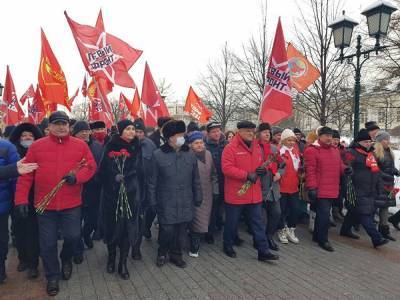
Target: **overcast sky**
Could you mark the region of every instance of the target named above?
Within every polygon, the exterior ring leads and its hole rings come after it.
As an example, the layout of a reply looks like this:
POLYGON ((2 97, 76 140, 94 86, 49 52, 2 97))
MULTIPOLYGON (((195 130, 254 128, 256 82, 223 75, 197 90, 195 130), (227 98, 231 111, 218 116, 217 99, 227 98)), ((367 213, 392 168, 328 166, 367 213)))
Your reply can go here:
MULTIPOLYGON (((149 63, 152 72, 157 82, 164 77, 172 84, 175 93, 173 100, 184 101, 190 84, 196 87, 197 79, 209 61, 218 56, 221 48, 226 40, 234 51, 240 51, 241 44, 247 41, 251 35, 256 33, 261 20, 261 0, 132 0, 128 1, 114 0, 95 1, 91 0, 66 0, 26 1, 12 0, 2 1, 0 11, 1 44, 0 57, 0 82, 4 83, 6 64, 10 65, 18 97, 26 90, 30 83, 36 84, 40 54, 40 26, 44 29, 50 44, 66 76, 70 95, 81 85, 85 70, 70 30, 63 13, 65 9, 72 19, 82 24, 94 25, 99 9, 102 8, 106 31, 115 35, 134 47, 144 51, 140 59, 132 68, 130 73, 138 85, 140 93, 145 61, 149 63)), ((293 36, 293 24, 298 16, 298 9, 294 0, 268 0, 268 20, 272 39, 278 17, 281 15, 286 41, 290 41, 293 36)), ((343 2, 347 14, 358 21, 360 17, 360 9, 374 1, 364 0, 347 0, 343 2)), ((126 91, 128 97, 132 96, 134 92, 126 91)))

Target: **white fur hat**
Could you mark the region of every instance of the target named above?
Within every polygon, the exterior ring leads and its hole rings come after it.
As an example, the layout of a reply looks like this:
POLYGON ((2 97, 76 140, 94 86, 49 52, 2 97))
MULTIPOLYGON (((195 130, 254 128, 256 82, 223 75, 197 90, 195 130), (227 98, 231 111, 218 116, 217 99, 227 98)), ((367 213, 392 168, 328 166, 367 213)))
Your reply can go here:
POLYGON ((294 133, 291 129, 284 129, 281 135, 281 141, 285 141, 284 140, 292 137, 296 139, 296 137, 294 133))

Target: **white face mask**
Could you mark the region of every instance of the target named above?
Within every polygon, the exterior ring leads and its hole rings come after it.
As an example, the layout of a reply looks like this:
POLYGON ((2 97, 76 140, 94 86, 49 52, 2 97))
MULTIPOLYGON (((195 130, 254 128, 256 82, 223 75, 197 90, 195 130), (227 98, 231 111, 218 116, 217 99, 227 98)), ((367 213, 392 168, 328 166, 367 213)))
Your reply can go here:
POLYGON ((179 147, 183 146, 185 142, 185 138, 182 136, 178 137, 177 136, 176 142, 176 146, 179 147))
POLYGON ((31 140, 23 140, 25 141, 20 141, 21 146, 25 148, 28 148, 32 145, 33 141, 31 140))

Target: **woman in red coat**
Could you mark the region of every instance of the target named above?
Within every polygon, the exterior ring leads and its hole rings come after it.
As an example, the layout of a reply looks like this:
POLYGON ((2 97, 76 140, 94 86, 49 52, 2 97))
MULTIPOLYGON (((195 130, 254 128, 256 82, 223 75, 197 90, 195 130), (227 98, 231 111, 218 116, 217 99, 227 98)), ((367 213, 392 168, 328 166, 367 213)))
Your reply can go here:
POLYGON ((281 140, 281 146, 279 152, 285 162, 285 171, 280 181, 280 189, 281 193, 280 204, 282 213, 281 216, 280 230, 278 230, 278 238, 283 243, 288 243, 288 241, 296 244, 299 243, 299 239, 295 235, 295 228, 297 223, 299 208, 299 184, 298 171, 301 163, 300 158, 300 154, 296 145, 296 137, 293 131, 289 129, 285 129, 282 133, 281 140))

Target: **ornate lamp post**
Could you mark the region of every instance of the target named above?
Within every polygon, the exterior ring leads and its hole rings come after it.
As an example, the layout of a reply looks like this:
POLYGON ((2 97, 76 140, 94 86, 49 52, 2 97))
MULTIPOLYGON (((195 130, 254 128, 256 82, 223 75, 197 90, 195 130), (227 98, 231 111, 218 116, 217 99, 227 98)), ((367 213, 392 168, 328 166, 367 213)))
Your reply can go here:
POLYGON ((344 55, 343 50, 350 46, 353 29, 358 23, 345 15, 343 10, 343 16, 332 22, 329 26, 332 30, 334 40, 334 44, 336 48, 340 49, 340 56, 336 60, 342 63, 346 59, 348 64, 353 65, 355 72, 354 108, 354 137, 359 130, 360 116, 360 89, 361 69, 366 60, 368 60, 371 52, 375 52, 377 54, 388 46, 380 46, 380 38, 387 35, 391 14, 398 9, 386 0, 380 0, 375 2, 362 11, 361 13, 367 17, 368 28, 369 36, 374 37, 376 40, 375 46, 371 49, 362 49, 361 40, 361 35, 357 36, 356 52, 349 55, 344 55), (356 64, 353 63, 353 57, 356 57, 356 64))

